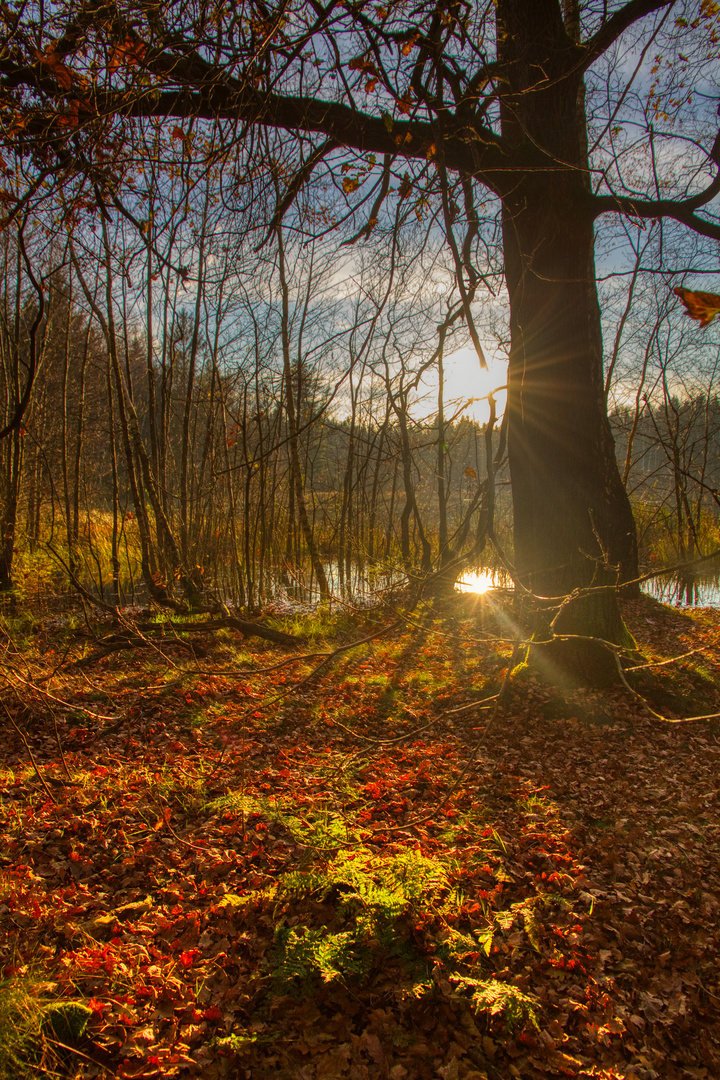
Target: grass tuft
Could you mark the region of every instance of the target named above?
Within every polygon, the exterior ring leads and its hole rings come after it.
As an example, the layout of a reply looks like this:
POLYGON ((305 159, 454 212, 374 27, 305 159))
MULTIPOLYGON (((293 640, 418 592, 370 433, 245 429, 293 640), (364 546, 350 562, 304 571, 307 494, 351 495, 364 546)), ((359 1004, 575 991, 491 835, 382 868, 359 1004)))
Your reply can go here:
POLYGON ((78 1002, 46 1002, 42 995, 48 991, 48 984, 27 976, 6 978, 0 981, 0 1080, 29 1080, 42 1076, 50 1079, 59 1076, 54 1043, 68 1044, 81 1036, 91 1011, 78 1002))

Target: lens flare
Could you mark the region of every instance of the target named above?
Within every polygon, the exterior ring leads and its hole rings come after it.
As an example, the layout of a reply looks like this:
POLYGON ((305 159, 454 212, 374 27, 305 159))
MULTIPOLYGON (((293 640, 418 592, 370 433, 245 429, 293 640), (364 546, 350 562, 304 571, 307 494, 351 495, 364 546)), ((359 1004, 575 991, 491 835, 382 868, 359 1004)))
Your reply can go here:
POLYGON ((467 573, 457 581, 455 587, 459 592, 466 593, 483 594, 493 587, 495 583, 491 572, 485 571, 481 571, 476 573, 467 573))

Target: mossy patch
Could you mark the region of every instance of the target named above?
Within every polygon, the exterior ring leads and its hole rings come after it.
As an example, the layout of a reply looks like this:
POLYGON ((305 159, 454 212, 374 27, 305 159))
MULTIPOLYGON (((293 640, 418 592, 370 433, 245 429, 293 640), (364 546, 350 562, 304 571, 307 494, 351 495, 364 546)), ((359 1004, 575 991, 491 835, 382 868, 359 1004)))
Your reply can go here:
POLYGON ((74 1044, 82 1038, 88 1023, 93 1014, 91 1009, 81 1002, 76 1001, 56 1002, 45 1008, 42 1026, 43 1032, 52 1037, 62 1044, 74 1044))

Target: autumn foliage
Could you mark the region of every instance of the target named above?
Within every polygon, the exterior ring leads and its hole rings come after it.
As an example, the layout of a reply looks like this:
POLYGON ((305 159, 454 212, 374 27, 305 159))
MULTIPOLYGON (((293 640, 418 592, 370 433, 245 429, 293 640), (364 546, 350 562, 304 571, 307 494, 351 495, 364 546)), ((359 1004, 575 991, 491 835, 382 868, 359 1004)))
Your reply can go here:
POLYGON ((702 328, 712 322, 720 311, 720 295, 713 293, 689 290, 681 287, 674 288, 674 293, 680 298, 686 309, 687 314, 692 318, 700 322, 702 328))
MULTIPOLYGON (((253 651, 237 636, 194 638, 195 660, 184 649, 99 651, 85 633, 38 629, 22 666, 12 636, 5 644, 7 743, 2 781, 0 992, 32 984, 41 1010, 70 1000, 85 1009, 82 1034, 58 1039, 45 1023, 43 1069, 79 1077, 419 1078, 478 1080, 506 1077, 714 1077, 720 1068, 718 1045, 717 728, 715 721, 661 722, 624 690, 561 699, 530 679, 506 680, 512 645, 497 644, 504 614, 467 597, 389 631, 379 615, 338 619, 305 655, 262 643, 253 651), (337 646, 385 630, 374 642, 323 659, 337 646)), ((653 704, 671 717, 718 710, 720 692, 708 674, 720 647, 720 625, 714 613, 675 614, 647 600, 624 611, 650 665, 680 658, 656 669, 653 704)))

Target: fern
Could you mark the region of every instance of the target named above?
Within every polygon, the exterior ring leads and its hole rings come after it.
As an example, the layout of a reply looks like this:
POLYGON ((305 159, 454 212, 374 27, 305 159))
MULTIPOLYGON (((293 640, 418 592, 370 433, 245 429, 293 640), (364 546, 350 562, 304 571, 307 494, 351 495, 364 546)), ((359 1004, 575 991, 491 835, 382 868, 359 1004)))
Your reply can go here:
POLYGON ((276 936, 280 950, 280 962, 273 973, 274 977, 287 981, 296 978, 305 979, 318 974, 324 982, 330 982, 348 975, 361 975, 368 969, 371 959, 368 949, 363 949, 354 932, 350 931, 333 934, 322 928, 313 930, 304 926, 298 929, 281 928, 276 936))
POLYGON ((335 890, 341 893, 340 906, 341 910, 360 906, 373 909, 390 919, 396 918, 405 910, 419 901, 433 898, 448 888, 447 875, 442 865, 414 851, 387 859, 375 855, 365 848, 359 848, 352 851, 342 851, 324 868, 316 866, 306 871, 293 872, 283 876, 276 887, 277 893, 301 897, 315 893, 323 900, 335 890))
POLYGON ((292 814, 281 811, 275 811, 275 819, 286 827, 291 834, 296 843, 313 849, 318 852, 334 852, 348 841, 349 836, 348 829, 343 819, 329 813, 325 813, 310 820, 302 819, 292 814))
POLYGON ((416 901, 445 890, 449 887, 447 873, 444 867, 436 861, 426 857, 415 851, 409 851, 394 858, 388 867, 388 872, 402 891, 408 901, 416 901))
POLYGON ((258 1042, 258 1033, 234 1033, 224 1036, 217 1036, 209 1040, 208 1046, 223 1052, 230 1052, 238 1054, 245 1052, 252 1047, 254 1043, 258 1042))
MULTIPOLYGON (((262 813, 279 821, 308 849, 309 866, 286 874, 264 895, 285 901, 312 899, 335 904, 336 914, 331 926, 315 928, 309 926, 281 927, 277 932, 272 978, 284 981, 303 980, 318 977, 327 982, 367 975, 378 952, 397 958, 414 979, 427 978, 427 961, 419 956, 408 930, 400 921, 428 903, 443 909, 451 895, 446 865, 412 850, 390 856, 380 855, 363 846, 344 847, 347 832, 344 820, 329 813, 308 821, 265 804, 262 813)), ((482 948, 474 938, 467 941, 464 953, 482 948)))
POLYGON ((279 896, 288 896, 296 898, 302 898, 317 893, 322 899, 332 890, 334 882, 325 871, 320 868, 311 868, 306 871, 293 871, 282 876, 275 887, 275 893, 279 896))
POLYGON ((438 955, 441 959, 455 963, 461 962, 467 963, 466 959, 467 954, 476 954, 480 952, 489 955, 492 943, 492 931, 475 931, 470 934, 463 934, 448 926, 445 938, 439 946, 437 950, 438 955))
POLYGON ((349 840, 357 840, 357 833, 349 829, 344 819, 329 812, 325 812, 315 815, 309 813, 307 818, 302 818, 276 801, 265 798, 256 798, 237 792, 230 792, 206 804, 206 808, 210 813, 227 812, 237 815, 261 815, 267 822, 280 825, 287 830, 297 844, 314 850, 319 853, 334 853, 349 840))
POLYGON ((476 1014, 483 1013, 502 1019, 506 1030, 510 1033, 529 1023, 539 1030, 538 1015, 540 1006, 534 998, 526 994, 513 985, 491 980, 486 981, 458 975, 450 976, 450 981, 463 990, 471 992, 471 1003, 476 1014))
MULTIPOLYGON (((411 964, 416 959, 413 949, 397 924, 399 918, 416 907, 420 900, 438 899, 448 888, 447 872, 441 864, 414 851, 386 858, 361 847, 337 852, 335 858, 324 866, 314 866, 305 872, 295 872, 284 875, 275 888, 275 895, 299 898, 313 896, 323 900, 336 893, 338 922, 354 921, 354 929, 336 933, 327 928, 312 929, 307 927, 283 928, 277 932, 276 967, 272 975, 281 980, 303 979, 318 976, 327 982, 366 974, 372 965, 374 951, 381 949, 411 964)), ((473 940, 470 948, 478 948, 473 940)))
POLYGON ((545 892, 534 897, 527 898, 514 904, 508 910, 496 912, 494 918, 497 925, 504 930, 510 929, 518 917, 522 918, 525 932, 531 945, 536 951, 540 952, 540 933, 542 922, 538 917, 538 909, 546 909, 554 904, 563 907, 568 907, 568 901, 560 895, 545 892))
POLYGON ((382 885, 377 885, 372 881, 363 882, 357 892, 347 895, 343 900, 343 906, 348 908, 356 898, 364 906, 373 909, 385 918, 390 920, 398 917, 407 906, 407 898, 398 890, 393 890, 382 885))
POLYGON ((259 812, 259 804, 257 800, 249 796, 236 792, 228 792, 228 793, 207 803, 204 809, 210 813, 228 812, 237 815, 249 815, 259 812))

